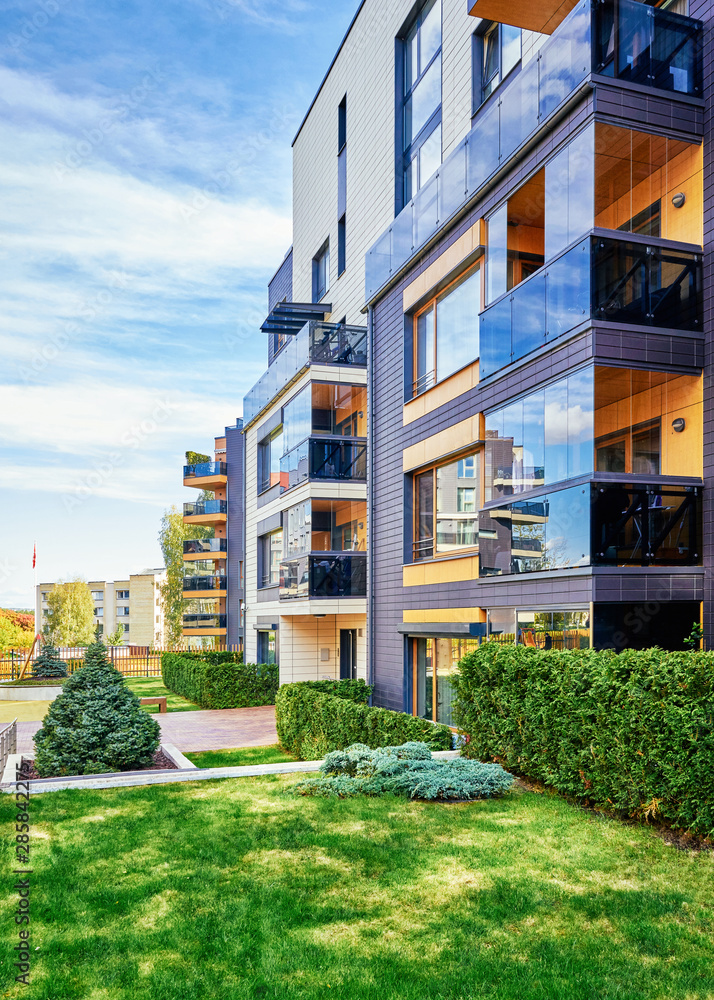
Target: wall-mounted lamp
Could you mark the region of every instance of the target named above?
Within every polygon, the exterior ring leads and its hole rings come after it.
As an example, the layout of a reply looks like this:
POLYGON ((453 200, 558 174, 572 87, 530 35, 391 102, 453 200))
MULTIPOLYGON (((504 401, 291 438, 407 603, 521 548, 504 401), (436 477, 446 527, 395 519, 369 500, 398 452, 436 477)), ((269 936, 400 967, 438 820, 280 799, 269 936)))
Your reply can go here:
POLYGON ((327 616, 323 613, 315 613, 317 614, 313 614, 313 617, 318 618, 323 618, 327 616))
POLYGON ((672 203, 675 208, 680 208, 684 206, 686 200, 686 196, 683 192, 679 192, 672 197, 672 203))
POLYGON ((686 424, 684 418, 676 418, 672 423, 673 430, 677 433, 684 431, 686 424))

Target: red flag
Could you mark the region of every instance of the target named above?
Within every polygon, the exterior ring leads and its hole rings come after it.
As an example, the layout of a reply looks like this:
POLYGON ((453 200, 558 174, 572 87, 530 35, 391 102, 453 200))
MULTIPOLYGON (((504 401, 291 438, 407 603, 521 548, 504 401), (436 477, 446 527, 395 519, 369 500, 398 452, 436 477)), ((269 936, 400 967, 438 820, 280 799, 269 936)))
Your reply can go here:
POLYGON ((33 555, 32 568, 34 569, 36 565, 36 543, 34 543, 33 548, 33 555))

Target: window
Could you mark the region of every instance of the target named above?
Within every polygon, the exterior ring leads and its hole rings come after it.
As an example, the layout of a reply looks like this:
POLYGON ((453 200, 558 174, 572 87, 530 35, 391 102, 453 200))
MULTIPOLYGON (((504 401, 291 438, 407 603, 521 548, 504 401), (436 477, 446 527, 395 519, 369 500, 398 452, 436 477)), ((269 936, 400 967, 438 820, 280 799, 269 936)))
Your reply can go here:
POLYGON ((402 112, 401 130, 403 162, 402 203, 406 204, 420 189, 424 183, 438 168, 441 162, 441 0, 430 0, 422 8, 403 41, 403 78, 401 98, 402 112))
POLYGON ((280 483, 280 459, 282 455, 283 443, 283 430, 281 426, 266 439, 258 445, 258 492, 261 493, 280 483))
POLYGON ((493 24, 484 31, 480 29, 474 34, 473 53, 473 78, 474 90, 473 99, 474 113, 521 61, 521 29, 505 24, 493 24))
POLYGON ((312 499, 296 505, 287 511, 286 558, 293 558, 311 552, 364 552, 366 548, 366 501, 312 499))
POLYGON ((338 277, 342 275, 346 269, 346 215, 343 214, 338 221, 338 277))
POLYGON ((347 138, 347 98, 345 94, 338 107, 338 154, 346 144, 347 138))
POLYGON ((476 453, 460 460, 418 473, 414 478, 413 557, 415 561, 451 554, 459 550, 473 548, 478 545, 478 512, 480 504, 480 454, 476 453), (468 472, 467 476, 461 476, 462 471, 468 472))
MULTIPOLYGON (((42 592, 41 593, 41 599, 46 602, 48 598, 49 592, 45 591, 44 591, 42 592)), ((93 593, 92 597, 93 595, 94 597, 94 591, 93 593)))
POLYGON ((116 613, 117 617, 129 617, 129 606, 120 606, 116 608, 116 613))
POLYGON ((104 608, 102 607, 95 607, 94 610, 94 616, 97 617, 102 617, 103 615, 104 608))
POLYGON ((116 590, 116 600, 128 600, 131 593, 127 590, 116 590))
POLYGON ((478 638, 456 638, 431 637, 412 639, 413 699, 413 715, 448 725, 453 726, 453 706, 455 698, 453 679, 458 672, 459 661, 467 654, 478 649, 478 638))
POLYGON ((128 633, 129 633, 130 627, 128 623, 125 623, 123 626, 123 630, 125 634, 128 633))
POLYGON ((413 379, 412 393, 415 397, 479 357, 479 317, 481 294, 479 267, 458 280, 448 289, 421 309, 414 317, 413 330, 413 379))
POLYGON ((276 664, 278 661, 278 640, 276 631, 259 631, 257 635, 258 655, 258 662, 268 664, 276 664))
POLYGON ((96 627, 97 632, 99 635, 103 634, 104 628, 103 624, 99 623, 96 627))
MULTIPOLYGON (((91 591, 92 599, 96 602, 103 601, 104 597, 104 591, 91 591)), ((46 599, 46 594, 43 594, 43 599, 46 599)))
POLYGON ((280 581, 280 565, 283 553, 283 533, 282 528, 263 536, 259 539, 260 549, 259 586, 264 587, 277 586, 280 581))
POLYGON ((329 290, 330 278, 330 261, 329 238, 313 260, 312 266, 313 276, 313 302, 320 302, 329 290))

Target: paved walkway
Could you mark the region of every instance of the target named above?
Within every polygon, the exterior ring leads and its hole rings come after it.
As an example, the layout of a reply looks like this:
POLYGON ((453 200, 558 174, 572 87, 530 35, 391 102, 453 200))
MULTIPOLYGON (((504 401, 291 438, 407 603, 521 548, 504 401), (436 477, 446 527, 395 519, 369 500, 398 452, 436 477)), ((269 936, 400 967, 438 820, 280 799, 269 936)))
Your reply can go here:
MULTIPOLYGON (((275 710, 273 706, 216 710, 200 710, 193 712, 178 712, 152 716, 160 723, 162 741, 170 743, 183 752, 269 745, 277 743, 277 734, 275 726, 275 710)), ((17 723, 18 753, 29 753, 35 749, 32 739, 42 722, 22 722, 17 723)))

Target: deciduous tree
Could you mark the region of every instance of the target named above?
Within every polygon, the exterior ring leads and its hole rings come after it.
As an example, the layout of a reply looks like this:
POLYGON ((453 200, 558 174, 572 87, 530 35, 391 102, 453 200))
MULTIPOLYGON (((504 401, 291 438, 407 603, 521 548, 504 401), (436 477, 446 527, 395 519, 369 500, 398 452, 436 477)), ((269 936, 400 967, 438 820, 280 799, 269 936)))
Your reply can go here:
POLYGON ((94 603, 87 583, 79 578, 63 582, 59 582, 47 595, 47 619, 48 631, 52 638, 61 645, 72 646, 80 646, 89 645, 94 640, 94 603))

